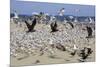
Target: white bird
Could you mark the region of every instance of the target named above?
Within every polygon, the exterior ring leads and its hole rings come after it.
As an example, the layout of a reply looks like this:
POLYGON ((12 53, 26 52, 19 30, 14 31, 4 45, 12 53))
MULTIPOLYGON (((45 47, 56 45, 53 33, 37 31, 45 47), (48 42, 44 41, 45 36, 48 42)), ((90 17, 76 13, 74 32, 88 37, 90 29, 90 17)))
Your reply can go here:
POLYGON ((74 22, 78 22, 77 18, 75 18, 74 22))
POLYGON ((63 8, 58 11, 59 16, 63 16, 65 11, 65 8, 63 8))
POLYGON ((72 49, 77 50, 78 49, 76 45, 74 43, 74 48, 72 49))
POLYGON ((17 12, 15 10, 14 15, 13 19, 14 18, 16 19, 19 18, 17 12))
POLYGON ((92 18, 89 18, 89 23, 93 23, 93 22, 92 18))

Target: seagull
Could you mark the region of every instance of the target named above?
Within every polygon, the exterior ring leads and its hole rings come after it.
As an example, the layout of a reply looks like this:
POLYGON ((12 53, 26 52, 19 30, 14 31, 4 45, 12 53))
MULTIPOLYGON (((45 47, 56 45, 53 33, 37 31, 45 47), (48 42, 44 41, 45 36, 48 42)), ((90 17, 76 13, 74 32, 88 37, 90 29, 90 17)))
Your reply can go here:
POLYGON ((12 17, 18 19, 19 18, 17 12, 15 10, 14 15, 14 17, 12 17))
POLYGON ((77 48, 75 44, 73 48, 74 52, 69 53, 73 56, 76 54, 78 47, 77 48))
POLYGON ((65 8, 63 8, 58 11, 59 16, 63 16, 65 11, 65 8))
POLYGON ((77 17, 76 19, 75 17, 74 22, 78 22, 77 17))
POLYGON ((92 18, 90 17, 89 19, 89 23, 93 23, 94 22, 92 18))
POLYGON ((14 11, 14 16, 12 18, 15 23, 18 24, 19 17, 16 11, 14 11))
POLYGON ((28 32, 34 32, 35 31, 34 28, 36 24, 36 18, 32 21, 32 25, 30 25, 26 20, 25 23, 28 29, 28 32))

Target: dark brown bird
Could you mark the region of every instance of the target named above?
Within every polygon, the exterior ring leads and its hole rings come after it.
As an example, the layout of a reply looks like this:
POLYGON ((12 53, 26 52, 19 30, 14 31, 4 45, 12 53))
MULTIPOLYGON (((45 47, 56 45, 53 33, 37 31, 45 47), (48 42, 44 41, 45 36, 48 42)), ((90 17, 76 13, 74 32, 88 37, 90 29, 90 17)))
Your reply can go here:
POLYGON ((57 44, 56 47, 57 49, 62 51, 66 51, 66 49, 63 45, 59 44, 57 44))
POLYGON ((25 22, 28 29, 28 32, 34 32, 35 31, 34 28, 36 24, 36 18, 32 21, 32 25, 30 25, 26 20, 25 22))
POLYGON ((89 54, 93 54, 91 53, 93 52, 91 48, 84 47, 84 49, 82 49, 79 56, 81 57, 83 63, 85 60, 85 59, 89 58, 87 57, 91 55, 89 54))
POLYGON ((51 25, 51 29, 52 31, 50 32, 55 32, 59 30, 57 28, 58 26, 56 22, 55 23, 51 23, 50 27, 51 25))
POLYGON ((87 54, 89 55, 93 53, 91 52, 93 52, 91 48, 87 48, 87 54))
POLYGON ((76 53, 76 49, 75 51, 70 53, 73 57, 76 53))
POLYGON ((92 32, 93 32, 91 27, 87 26, 86 25, 88 36, 85 38, 89 38, 92 37, 92 32))

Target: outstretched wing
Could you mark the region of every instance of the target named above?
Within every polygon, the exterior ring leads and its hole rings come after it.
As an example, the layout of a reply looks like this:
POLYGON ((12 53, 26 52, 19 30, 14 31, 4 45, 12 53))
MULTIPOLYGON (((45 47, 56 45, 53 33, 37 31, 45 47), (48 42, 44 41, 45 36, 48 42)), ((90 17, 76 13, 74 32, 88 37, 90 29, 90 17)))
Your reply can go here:
POLYGON ((28 29, 30 29, 30 25, 26 20, 25 23, 28 29))
POLYGON ((55 21, 54 27, 57 28, 57 23, 55 21))
POLYGON ((36 23, 36 17, 32 22, 31 28, 33 29, 35 27, 36 23))
POLYGON ((52 31, 54 27, 53 28, 53 23, 50 24, 52 31))
POLYGON ((91 27, 87 27, 88 36, 92 36, 92 31, 91 27))
POLYGON ((53 28, 55 30, 57 30, 57 23, 55 21, 53 28))
POLYGON ((74 25, 70 22, 66 22, 70 24, 73 29, 74 27, 74 25))
POLYGON ((55 22, 56 23, 51 23, 51 26, 52 32, 58 31, 57 28, 57 23, 55 22))
POLYGON ((59 44, 57 44, 56 48, 62 51, 66 51, 66 49, 63 45, 59 44))

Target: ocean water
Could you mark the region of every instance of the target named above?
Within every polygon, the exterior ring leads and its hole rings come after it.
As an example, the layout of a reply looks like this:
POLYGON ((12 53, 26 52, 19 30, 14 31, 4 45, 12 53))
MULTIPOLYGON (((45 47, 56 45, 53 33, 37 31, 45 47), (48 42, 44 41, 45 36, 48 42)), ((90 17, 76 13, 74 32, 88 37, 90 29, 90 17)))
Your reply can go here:
MULTIPOLYGON (((69 17, 72 15, 66 15, 62 16, 56 15, 55 16, 58 21, 64 21, 65 18, 67 21, 75 22, 73 21, 77 20, 79 22, 92 22, 90 21, 95 22, 95 16, 72 16, 72 18, 69 17)), ((19 15, 19 18, 23 20, 22 21, 29 19, 31 20, 32 19, 32 15, 19 15)), ((10 14, 10 18, 15 16, 14 15, 14 14, 10 14)), ((47 19, 50 20, 50 16, 49 15, 47 19)))

